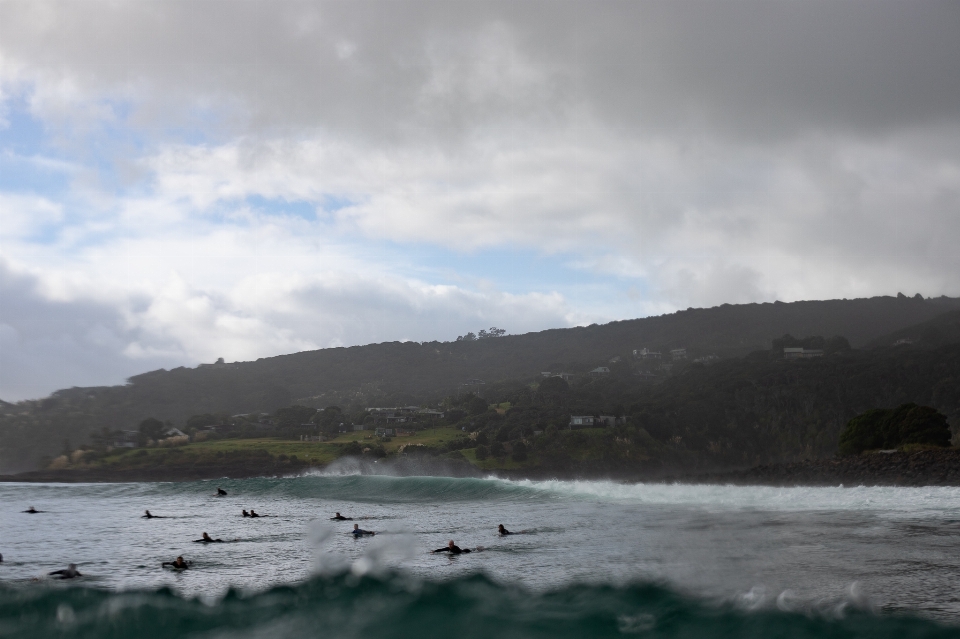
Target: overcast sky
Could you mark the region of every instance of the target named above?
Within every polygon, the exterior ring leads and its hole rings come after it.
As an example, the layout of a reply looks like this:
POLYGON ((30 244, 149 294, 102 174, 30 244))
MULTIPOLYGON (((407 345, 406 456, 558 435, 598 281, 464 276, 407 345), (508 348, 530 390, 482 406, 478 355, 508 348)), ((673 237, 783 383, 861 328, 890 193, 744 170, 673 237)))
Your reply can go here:
POLYGON ((730 303, 904 294, 960 295, 960 2, 915 0, 613 1, 202 1, 0 1, 0 399, 40 397, 60 387, 114 384, 137 372, 216 360, 246 360, 309 349, 395 340, 446 340, 493 325, 518 333, 730 303))

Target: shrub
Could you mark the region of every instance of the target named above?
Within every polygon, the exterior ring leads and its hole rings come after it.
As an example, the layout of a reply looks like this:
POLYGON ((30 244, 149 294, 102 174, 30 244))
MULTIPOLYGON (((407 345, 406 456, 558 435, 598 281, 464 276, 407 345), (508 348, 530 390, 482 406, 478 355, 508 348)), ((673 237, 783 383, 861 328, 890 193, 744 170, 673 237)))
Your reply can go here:
POLYGON ((505 449, 502 443, 496 440, 490 447, 490 454, 496 457, 503 457, 505 454, 505 449))
POLYGON ((490 453, 488 448, 484 445, 480 445, 476 447, 475 454, 477 460, 481 461, 487 459, 490 453))
POLYGON ((527 460, 527 449, 526 445, 522 442, 518 442, 513 445, 513 451, 511 456, 514 461, 521 462, 527 460))
POLYGON ((871 409, 850 420, 839 438, 839 450, 842 455, 858 454, 866 450, 877 449, 892 449, 908 444, 920 444, 944 447, 949 446, 951 437, 946 417, 933 408, 909 403, 893 409, 871 409))

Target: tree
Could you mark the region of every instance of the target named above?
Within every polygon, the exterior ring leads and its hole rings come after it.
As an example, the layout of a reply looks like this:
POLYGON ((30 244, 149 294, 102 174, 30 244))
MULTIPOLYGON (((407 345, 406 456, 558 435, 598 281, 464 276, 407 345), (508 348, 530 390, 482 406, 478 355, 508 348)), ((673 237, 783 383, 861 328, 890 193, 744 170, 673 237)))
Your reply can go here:
POLYGON ((511 456, 514 461, 521 462, 527 460, 527 446, 522 442, 517 442, 512 446, 513 451, 511 456))
POLYGON ((282 430, 295 430, 300 429, 301 425, 308 423, 317 415, 317 409, 299 405, 295 405, 286 408, 282 408, 273 413, 278 427, 282 430))
POLYGON ((873 409, 865 412, 849 421, 839 439, 839 450, 842 455, 859 454, 866 450, 885 449, 892 449, 908 444, 925 444, 945 447, 950 445, 951 434, 946 417, 933 408, 912 403, 907 403, 893 409, 873 409))
POLYGON ((475 453, 476 459, 482 461, 488 458, 490 452, 487 446, 483 445, 477 445, 475 453))
POLYGON ((150 440, 159 440, 167 429, 163 422, 157 419, 151 417, 144 420, 139 424, 139 439, 142 446, 150 440))

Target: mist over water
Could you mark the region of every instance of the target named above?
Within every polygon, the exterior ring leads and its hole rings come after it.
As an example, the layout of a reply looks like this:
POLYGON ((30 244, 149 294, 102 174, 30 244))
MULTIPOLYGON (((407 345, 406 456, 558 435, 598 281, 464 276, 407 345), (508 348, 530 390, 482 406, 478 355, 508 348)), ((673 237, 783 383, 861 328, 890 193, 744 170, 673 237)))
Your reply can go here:
POLYGON ((598 481, 512 481, 493 478, 369 475, 369 469, 345 465, 311 476, 174 483, 58 485, 0 484, 0 637, 33 637, 45 627, 104 637, 103 611, 139 609, 135 620, 120 613, 111 624, 133 634, 154 610, 169 610, 190 632, 229 628, 236 600, 259 606, 264 616, 229 634, 318 635, 321 616, 324 636, 405 636, 403 620, 422 614, 443 618, 452 611, 475 618, 476 624, 441 626, 471 637, 502 612, 497 625, 502 636, 539 636, 561 612, 570 616, 556 631, 661 636, 750 636, 753 631, 791 636, 820 636, 829 629, 841 636, 876 636, 893 628, 892 614, 912 632, 960 635, 960 598, 954 593, 960 558, 960 489, 873 487, 793 488, 632 484, 598 481), (34 580, 73 561, 86 576, 70 584, 34 580), (448 541, 484 551, 455 557, 428 553, 448 541), (180 574, 159 567, 181 554, 195 565, 180 574), (378 535, 356 540, 349 533, 355 522, 378 535), (692 626, 664 626, 680 609, 692 626), (225 541, 221 544, 192 543, 204 532, 225 541), (242 518, 240 510, 252 508, 267 518, 242 518), (502 538, 495 534, 500 523, 518 534, 502 538), (330 522, 336 510, 356 521, 330 522), (164 519, 141 519, 145 508, 164 519), (209 627, 198 620, 224 615, 209 627), (20 512, 30 506, 46 512, 32 515, 20 512), (229 491, 226 497, 214 497, 218 485, 229 491), (734 635, 717 634, 725 622, 734 635), (356 615, 378 605, 381 613, 356 615))

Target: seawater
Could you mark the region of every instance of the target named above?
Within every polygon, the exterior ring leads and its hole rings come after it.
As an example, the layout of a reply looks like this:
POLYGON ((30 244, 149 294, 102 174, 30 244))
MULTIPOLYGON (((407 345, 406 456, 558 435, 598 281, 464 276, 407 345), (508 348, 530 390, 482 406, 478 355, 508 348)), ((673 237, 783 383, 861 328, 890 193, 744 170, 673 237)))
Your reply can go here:
POLYGON ((92 484, 0 484, 0 637, 597 637, 630 635, 660 637, 960 637, 960 488, 907 488, 879 487, 785 488, 617 483, 602 481, 512 481, 494 478, 404 477, 332 472, 298 477, 170 483, 92 484), (85 577, 67 582, 52 581, 45 574, 76 562, 85 577), (449 541, 483 551, 454 557, 429 553, 449 541), (160 567, 181 554, 194 565, 180 574, 160 567), (379 533, 373 538, 353 539, 352 523, 379 533), (204 532, 226 543, 193 544, 204 532), (502 538, 495 533, 500 522, 517 534, 502 538), (243 518, 240 510, 252 508, 267 518, 243 518), (335 510, 356 522, 330 522, 335 510), (145 508, 164 519, 141 519, 145 508), (21 513, 31 505, 44 513, 21 513), (229 493, 215 498, 218 485, 229 493))

